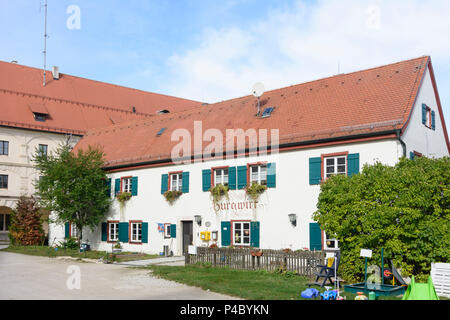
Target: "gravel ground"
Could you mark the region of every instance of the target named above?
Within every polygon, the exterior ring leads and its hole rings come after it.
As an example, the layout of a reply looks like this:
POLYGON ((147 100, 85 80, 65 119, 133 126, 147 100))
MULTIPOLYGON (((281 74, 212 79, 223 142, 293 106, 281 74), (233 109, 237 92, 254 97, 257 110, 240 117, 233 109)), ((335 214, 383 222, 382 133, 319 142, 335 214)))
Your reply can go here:
POLYGON ((110 300, 227 300, 235 298, 211 292, 162 279, 152 277, 149 271, 120 265, 110 265, 99 263, 90 263, 68 260, 24 255, 5 252, 0 252, 0 299, 9 299, 20 300, 24 299, 39 300, 75 300, 79 299, 94 300, 104 299, 110 300))

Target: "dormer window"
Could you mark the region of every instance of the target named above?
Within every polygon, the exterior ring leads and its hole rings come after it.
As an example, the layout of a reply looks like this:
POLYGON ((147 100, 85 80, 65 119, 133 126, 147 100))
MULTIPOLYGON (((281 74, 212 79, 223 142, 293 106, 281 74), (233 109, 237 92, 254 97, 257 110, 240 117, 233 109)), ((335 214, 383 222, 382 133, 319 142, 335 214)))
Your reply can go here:
POLYGON ((47 114, 38 113, 34 113, 35 119, 36 121, 45 122, 47 118, 47 114))

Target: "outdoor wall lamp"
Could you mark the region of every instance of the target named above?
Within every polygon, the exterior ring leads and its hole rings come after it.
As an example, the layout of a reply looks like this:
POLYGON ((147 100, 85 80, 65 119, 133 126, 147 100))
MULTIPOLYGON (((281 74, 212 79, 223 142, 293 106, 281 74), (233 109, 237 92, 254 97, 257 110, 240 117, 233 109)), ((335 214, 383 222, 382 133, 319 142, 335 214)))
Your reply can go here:
POLYGON ((291 223, 295 228, 297 224, 297 215, 295 214, 289 214, 288 216, 291 223))
POLYGON ((202 217, 199 215, 195 215, 194 218, 196 223, 200 226, 201 226, 202 222, 202 217))

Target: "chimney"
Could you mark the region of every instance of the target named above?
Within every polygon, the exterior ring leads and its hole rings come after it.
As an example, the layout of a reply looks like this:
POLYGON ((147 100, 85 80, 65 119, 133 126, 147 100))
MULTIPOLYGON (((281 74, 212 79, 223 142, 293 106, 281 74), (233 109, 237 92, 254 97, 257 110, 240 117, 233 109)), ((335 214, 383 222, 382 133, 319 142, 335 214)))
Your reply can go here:
POLYGON ((60 76, 59 71, 59 67, 55 66, 53 66, 52 69, 53 79, 55 80, 59 80, 60 76))

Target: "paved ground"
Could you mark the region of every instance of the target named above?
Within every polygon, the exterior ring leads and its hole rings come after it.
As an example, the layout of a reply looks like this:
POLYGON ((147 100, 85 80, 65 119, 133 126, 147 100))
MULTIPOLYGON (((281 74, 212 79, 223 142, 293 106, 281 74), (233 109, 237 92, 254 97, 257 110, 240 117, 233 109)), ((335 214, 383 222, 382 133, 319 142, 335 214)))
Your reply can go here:
MULTIPOLYGON (((61 299, 65 300, 88 299, 124 300, 128 299, 137 300, 145 299, 153 300, 226 300, 234 298, 165 280, 152 277, 148 271, 121 265, 89 263, 24 255, 0 251, 0 299, 23 299, 42 300, 61 299), (80 289, 75 288, 79 282, 80 289), (76 274, 80 275, 78 282, 76 274)), ((181 261, 168 261, 177 264, 181 261)))

